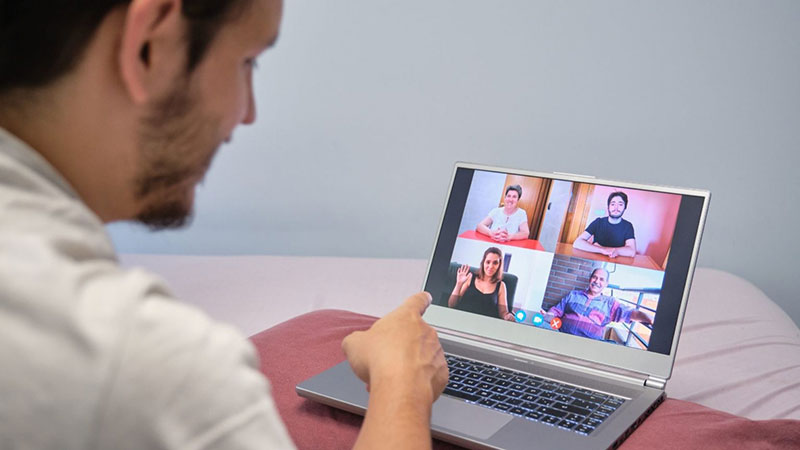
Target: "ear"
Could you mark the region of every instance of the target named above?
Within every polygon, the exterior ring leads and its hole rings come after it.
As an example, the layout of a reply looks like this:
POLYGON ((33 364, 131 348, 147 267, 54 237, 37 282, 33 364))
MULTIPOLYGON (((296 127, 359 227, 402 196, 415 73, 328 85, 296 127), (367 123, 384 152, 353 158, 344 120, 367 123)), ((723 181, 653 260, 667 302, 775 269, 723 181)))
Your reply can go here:
POLYGON ((119 59, 120 74, 124 85, 132 101, 137 104, 142 104, 147 102, 169 88, 174 77, 184 70, 186 61, 185 24, 181 11, 181 0, 133 0, 128 7, 121 36, 119 59))

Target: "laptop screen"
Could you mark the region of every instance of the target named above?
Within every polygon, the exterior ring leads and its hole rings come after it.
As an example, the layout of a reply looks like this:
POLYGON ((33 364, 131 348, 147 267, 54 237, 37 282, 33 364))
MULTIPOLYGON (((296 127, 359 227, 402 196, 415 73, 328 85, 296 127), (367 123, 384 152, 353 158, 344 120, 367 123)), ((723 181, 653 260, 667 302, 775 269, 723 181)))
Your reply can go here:
POLYGON ((709 193, 600 181, 585 177, 518 173, 460 165, 456 170, 424 289, 433 294, 433 305, 476 316, 476 320, 466 320, 468 331, 480 333, 480 325, 492 321, 503 321, 517 327, 568 336, 571 343, 579 342, 574 337, 640 352, 650 352, 669 355, 674 344, 687 284, 694 262, 709 193))

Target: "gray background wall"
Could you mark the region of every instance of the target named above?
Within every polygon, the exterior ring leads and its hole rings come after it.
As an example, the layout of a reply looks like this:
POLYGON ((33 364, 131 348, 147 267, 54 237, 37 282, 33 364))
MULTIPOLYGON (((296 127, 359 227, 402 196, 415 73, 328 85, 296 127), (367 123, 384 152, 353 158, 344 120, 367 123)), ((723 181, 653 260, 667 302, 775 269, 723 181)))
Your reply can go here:
POLYGON ((800 141, 800 1, 608 1, 344 0, 335 2, 288 0, 279 45, 262 58, 255 78, 259 113, 258 124, 237 130, 233 143, 223 148, 198 195, 196 220, 189 230, 155 234, 127 225, 111 225, 111 234, 120 251, 189 254, 280 254, 428 258, 454 161, 460 160, 536 170, 584 173, 628 181, 706 188, 713 192, 710 213, 701 250, 700 265, 724 269, 754 282, 800 323, 800 303, 796 289, 800 184, 797 172, 800 141))

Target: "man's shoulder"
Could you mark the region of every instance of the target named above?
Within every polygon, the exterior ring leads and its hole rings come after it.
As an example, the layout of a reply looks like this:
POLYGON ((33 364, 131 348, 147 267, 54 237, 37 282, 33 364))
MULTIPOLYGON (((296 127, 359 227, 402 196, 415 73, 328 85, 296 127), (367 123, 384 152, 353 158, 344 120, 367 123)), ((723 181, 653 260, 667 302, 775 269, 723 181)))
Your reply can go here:
MULTIPOLYGON (((39 300, 37 306, 28 308, 27 335, 18 334, 13 341, 27 341, 13 346, 14 351, 28 356, 14 365, 0 380, 14 374, 18 381, 3 384, 0 390, 11 389, 12 398, 25 403, 24 389, 12 389, 21 382, 40 386, 58 412, 70 418, 58 422, 63 429, 81 429, 91 434, 98 434, 103 447, 118 447, 110 441, 128 433, 139 443, 164 438, 159 433, 179 431, 188 438, 210 432, 209 426, 244 414, 278 418, 272 410, 268 383, 259 370, 257 356, 253 346, 238 330, 214 320, 195 307, 175 300, 158 277, 140 269, 127 269, 108 263, 96 262, 83 267, 63 268, 63 273, 75 272, 82 275, 80 285, 61 277, 52 288, 58 291, 51 301, 39 300), (82 399, 79 405, 68 406, 76 394, 82 399), (63 365, 48 363, 48 359, 70 361, 63 365), (94 417, 103 417, 100 423, 91 422, 94 417), (50 342, 45 348, 36 342, 50 342), (33 370, 46 365, 48 370, 33 370)), ((18 329, 22 319, 13 315, 3 315, 0 320, 6 330, 18 329)), ((44 298, 44 289, 30 288, 29 292, 33 300, 44 298)), ((34 406, 26 413, 31 417, 45 413, 34 406)), ((3 339, 10 337, 0 330, 3 339)), ((214 431, 223 434, 223 427, 214 431)))
POLYGON ((102 256, 107 259, 114 259, 113 247, 102 222, 80 199, 64 179, 35 151, 16 141, 14 137, 0 129, 0 171, 4 172, 0 180, 0 234, 13 242, 24 238, 29 245, 34 243, 52 245, 68 257, 77 255, 102 256))
POLYGON ((569 300, 573 300, 577 298, 583 298, 583 299, 587 298, 587 296, 584 290, 580 289, 575 289, 571 291, 570 291, 565 298, 565 299, 569 300))
POLYGON ((631 222, 624 219, 623 218, 621 222, 622 232, 623 232, 626 239, 634 238, 635 234, 634 226, 631 222))
MULTIPOLYGON (((208 424, 218 424, 232 420, 242 424, 255 420, 263 428, 255 433, 268 442, 287 440, 271 400, 269 383, 259 369, 259 362, 254 346, 237 330, 231 326, 217 322, 195 307, 166 298, 154 298, 137 310, 131 329, 118 351, 117 371, 109 383, 105 399, 102 425, 112 427, 122 425, 136 429, 142 435, 171 432, 170 428, 175 427, 188 438, 213 432, 223 436, 238 431, 224 427, 208 428, 208 424), (163 406, 149 416, 131 421, 130 410, 145 412, 157 404, 163 406)), ((105 437, 114 439, 113 433, 105 437)))
POLYGON ((596 217, 590 224, 587 228, 587 229, 592 228, 596 228, 601 227, 606 224, 608 224, 607 217, 596 217))
POLYGON ((0 181, 5 188, 15 188, 56 197, 69 197, 78 200, 78 195, 66 180, 46 159, 33 149, 10 133, 0 127, 0 167, 5 172, 3 177, 0 181))

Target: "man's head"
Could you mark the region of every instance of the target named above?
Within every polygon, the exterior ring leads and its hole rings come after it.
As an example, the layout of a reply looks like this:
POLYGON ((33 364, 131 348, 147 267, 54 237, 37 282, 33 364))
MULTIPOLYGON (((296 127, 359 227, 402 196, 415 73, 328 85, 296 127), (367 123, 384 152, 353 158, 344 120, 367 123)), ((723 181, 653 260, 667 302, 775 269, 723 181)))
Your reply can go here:
POLYGON ((616 191, 611 193, 608 198, 607 202, 608 210, 608 214, 610 218, 616 219, 620 218, 623 214, 627 207, 628 202, 628 198, 625 193, 620 191, 616 191))
POLYGON ((256 115, 252 91, 252 71, 256 57, 276 40, 281 13, 281 0, 109 0, 86 1, 0 0, 0 106, 0 124, 27 141, 64 175, 92 209, 105 221, 135 218, 156 228, 181 225, 191 212, 195 186, 202 179, 219 144, 229 139, 238 123, 252 123, 256 115), (52 116, 51 125, 65 142, 54 142, 23 120, 41 116, 43 111, 52 116))
MULTIPOLYGON (((113 8, 131 4, 131 0, 66 1, 60 0, 0 0, 0 94, 19 88, 35 88, 45 86, 70 71, 80 59, 101 22, 113 8)), ((180 6, 182 15, 187 21, 186 37, 187 45, 187 70, 191 71, 202 58, 220 27, 240 14, 253 0, 186 0, 180 6)))
POLYGON ((511 185, 506 188, 504 197, 505 199, 504 205, 511 207, 517 207, 518 202, 522 195, 522 189, 520 185, 511 185))
POLYGON ((609 273, 606 269, 598 267, 593 270, 590 276, 589 283, 587 290, 594 295, 599 295, 604 290, 608 283, 609 277, 609 273))

